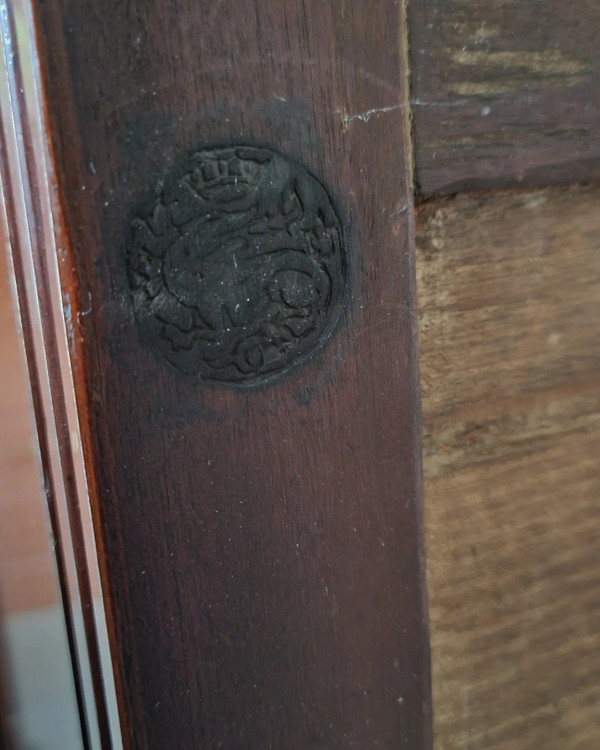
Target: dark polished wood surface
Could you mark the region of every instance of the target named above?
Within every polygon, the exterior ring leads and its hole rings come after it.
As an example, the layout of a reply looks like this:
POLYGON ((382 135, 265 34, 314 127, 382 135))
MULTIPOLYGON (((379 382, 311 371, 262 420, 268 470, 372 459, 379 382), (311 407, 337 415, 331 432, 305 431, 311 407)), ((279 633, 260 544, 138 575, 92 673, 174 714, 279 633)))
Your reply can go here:
POLYGON ((142 749, 315 750, 429 747, 428 651, 421 557, 420 443, 413 279, 412 195, 407 166, 405 69, 401 11, 396 2, 251 2, 94 2, 50 0, 38 6, 40 46, 66 233, 63 266, 75 265, 77 284, 66 296, 93 506, 102 541, 102 561, 114 628, 113 643, 127 746, 142 749), (173 367, 142 340, 134 319, 126 259, 130 224, 137 209, 171 165, 208 142, 258 144, 273 148, 303 165, 327 187, 341 219, 349 256, 350 291, 336 331, 313 359, 269 384, 243 391, 205 384, 173 367))
POLYGON ((600 7, 595 0, 566 3, 559 0, 508 0, 492 3, 485 0, 418 0, 409 3, 416 180, 422 194, 459 192, 472 189, 596 181, 600 179, 600 58, 598 54, 598 29, 600 25, 600 7))

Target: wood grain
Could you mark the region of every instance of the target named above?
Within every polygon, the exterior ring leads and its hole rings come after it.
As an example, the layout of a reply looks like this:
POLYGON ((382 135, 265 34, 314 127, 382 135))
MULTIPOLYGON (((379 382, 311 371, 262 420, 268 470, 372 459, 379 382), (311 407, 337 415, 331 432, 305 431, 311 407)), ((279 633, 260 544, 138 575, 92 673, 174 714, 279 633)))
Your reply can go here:
POLYGON ((434 691, 434 729, 436 750, 583 750, 600 744, 600 288, 600 188, 576 189, 457 196, 422 206, 418 220, 418 287, 423 405, 426 525, 434 691))
POLYGON ((39 5, 40 47, 67 236, 63 268, 75 267, 78 286, 65 291, 84 441, 107 590, 117 638, 113 641, 126 745, 142 749, 265 749, 428 748, 429 740, 428 652, 420 558, 420 441, 414 322, 411 188, 405 156, 406 70, 400 6, 394 2, 239 2, 101 2, 49 0, 39 5), (270 385, 246 392, 207 386, 173 368, 142 342, 134 320, 125 256, 131 218, 167 168, 206 142, 255 142, 283 152, 317 175, 335 198, 350 252, 351 297, 334 338, 311 362, 270 385))
POLYGON ((412 66, 412 88, 417 185, 424 194, 457 192, 468 189, 592 181, 600 177, 600 61, 596 32, 600 23, 600 8, 595 0, 567 3, 556 0, 506 0, 494 4, 483 0, 426 0, 410 3, 412 66))

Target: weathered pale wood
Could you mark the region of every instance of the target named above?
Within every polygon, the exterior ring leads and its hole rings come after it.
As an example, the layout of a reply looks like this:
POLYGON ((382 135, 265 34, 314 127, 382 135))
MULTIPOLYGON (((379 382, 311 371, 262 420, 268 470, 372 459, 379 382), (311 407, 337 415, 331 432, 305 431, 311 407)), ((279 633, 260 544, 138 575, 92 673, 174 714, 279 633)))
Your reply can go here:
POLYGON ((520 184, 539 185, 597 180, 600 176, 600 58, 598 54, 598 30, 600 23, 600 5, 594 0, 566 3, 561 0, 504 0, 500 3, 483 0, 421 0, 410 3, 416 177, 422 193, 451 192, 484 187, 500 187, 520 184))
POLYGON ((418 224, 418 281, 421 367, 424 403, 425 498, 434 691, 436 750, 587 750, 600 744, 600 188, 461 196, 422 207, 418 224))

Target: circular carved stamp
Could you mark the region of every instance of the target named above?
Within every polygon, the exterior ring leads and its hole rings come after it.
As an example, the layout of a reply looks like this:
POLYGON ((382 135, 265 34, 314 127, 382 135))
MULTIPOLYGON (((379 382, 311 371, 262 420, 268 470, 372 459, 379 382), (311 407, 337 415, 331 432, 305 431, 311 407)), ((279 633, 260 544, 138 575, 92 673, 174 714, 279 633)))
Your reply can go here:
POLYGON ((296 163, 268 149, 248 146, 206 148, 191 155, 183 166, 168 173, 158 187, 155 198, 134 218, 128 254, 130 283, 136 318, 144 338, 178 369, 207 381, 240 384, 257 384, 308 356, 330 335, 338 316, 347 279, 347 264, 340 223, 327 192, 317 179, 296 163))

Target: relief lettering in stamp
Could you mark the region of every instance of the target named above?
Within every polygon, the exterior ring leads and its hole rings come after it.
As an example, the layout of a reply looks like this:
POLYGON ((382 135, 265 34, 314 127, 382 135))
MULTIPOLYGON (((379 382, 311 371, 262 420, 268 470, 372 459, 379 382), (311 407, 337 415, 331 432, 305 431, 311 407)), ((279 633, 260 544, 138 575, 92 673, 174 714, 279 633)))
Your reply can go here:
POLYGON ((128 252, 129 278, 136 318, 144 339, 176 368, 210 382, 250 385, 263 382, 311 355, 331 334, 342 306, 348 271, 341 224, 326 190, 318 180, 298 164, 269 149, 250 146, 225 146, 202 149, 191 155, 183 166, 168 173, 157 188, 155 197, 134 219, 128 252))

